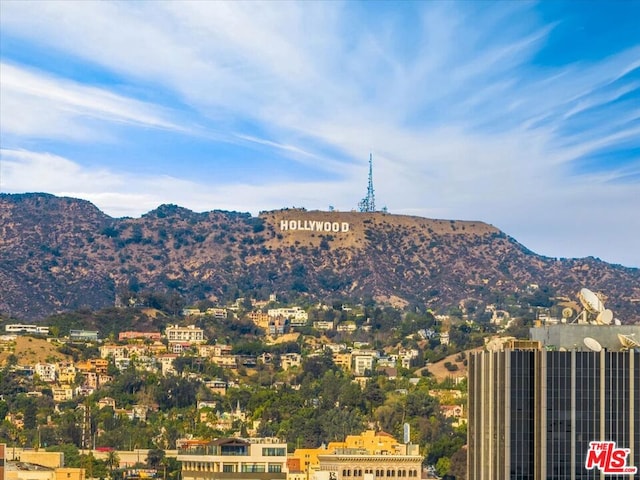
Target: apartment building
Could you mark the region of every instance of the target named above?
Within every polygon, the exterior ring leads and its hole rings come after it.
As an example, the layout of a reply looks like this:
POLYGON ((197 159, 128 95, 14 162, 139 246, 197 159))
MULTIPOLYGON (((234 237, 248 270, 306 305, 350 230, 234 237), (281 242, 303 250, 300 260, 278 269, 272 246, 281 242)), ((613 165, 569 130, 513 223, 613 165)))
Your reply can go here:
POLYGON ((205 343, 204 333, 202 329, 194 325, 184 326, 173 325, 166 328, 165 334, 169 343, 188 344, 194 344, 205 343))

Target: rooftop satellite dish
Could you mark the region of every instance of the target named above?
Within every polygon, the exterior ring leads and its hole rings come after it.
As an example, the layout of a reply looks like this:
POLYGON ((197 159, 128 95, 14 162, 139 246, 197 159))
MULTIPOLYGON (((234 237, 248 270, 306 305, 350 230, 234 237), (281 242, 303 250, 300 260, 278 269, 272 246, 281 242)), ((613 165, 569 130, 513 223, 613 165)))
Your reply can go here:
POLYGON ((586 310, 591 313, 597 314, 604 310, 604 306, 601 300, 595 293, 590 290, 586 288, 582 288, 578 294, 578 298, 586 310))
POLYGON ((601 344, 596 340, 590 337, 585 337, 583 341, 587 348, 588 348, 592 351, 597 352, 601 352, 602 348, 601 344))
POLYGON ((613 312, 609 309, 603 309, 598 315, 596 321, 599 324, 606 325, 610 325, 613 319, 613 312))
POLYGON ((569 307, 565 307, 562 311, 562 317, 566 319, 572 317, 573 313, 573 309, 569 307))
POLYGON ((633 338, 633 334, 618 334, 618 337, 620 342, 625 349, 640 348, 640 342, 633 338))

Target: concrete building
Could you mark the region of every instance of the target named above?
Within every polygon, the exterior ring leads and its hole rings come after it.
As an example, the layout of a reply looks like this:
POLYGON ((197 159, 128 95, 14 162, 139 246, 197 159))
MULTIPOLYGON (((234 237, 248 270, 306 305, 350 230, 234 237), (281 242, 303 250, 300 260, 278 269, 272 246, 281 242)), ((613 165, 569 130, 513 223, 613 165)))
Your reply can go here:
POLYGON ((77 370, 74 364, 69 362, 63 362, 58 364, 58 380, 60 383, 73 384, 76 379, 77 370))
POLYGON ((379 355, 378 352, 371 350, 354 350, 352 353, 352 370, 355 376, 370 376, 374 369, 375 361, 379 355))
MULTIPOLYGON (((617 351, 599 350, 592 342, 590 350, 581 337, 586 331, 567 330, 563 332, 549 331, 545 333, 554 345, 544 349, 539 342, 514 342, 511 347, 501 351, 472 353, 469 358, 468 455, 468 480, 499 480, 506 479, 556 480, 601 479, 605 474, 617 479, 638 478, 636 471, 640 464, 640 350, 617 351)), ((607 337, 602 337, 601 344, 607 344, 607 337)), ((598 326, 601 332, 614 333, 598 326)))
POLYGON ((98 337, 99 331, 83 330, 70 330, 69 334, 69 338, 71 341, 88 342, 98 342, 98 337))
POLYGON ((72 400, 74 396, 74 392, 72 387, 68 385, 64 385, 59 387, 52 387, 52 393, 54 402, 63 402, 67 401, 72 400))
POLYGON ((290 319, 292 325, 305 325, 308 320, 308 314, 301 307, 295 306, 293 307, 268 309, 267 313, 269 317, 274 318, 280 317, 290 319))
POLYGON ((57 365, 52 363, 35 363, 35 373, 42 381, 47 382, 55 382, 57 378, 57 365))
POLYGON ((383 477, 420 478, 421 474, 421 465, 423 458, 419 453, 418 445, 399 443, 393 436, 381 431, 368 430, 358 435, 348 435, 343 442, 331 442, 327 445, 314 449, 297 449, 289 457, 290 464, 294 459, 299 469, 306 473, 308 479, 323 480, 375 480, 383 477))
POLYGON ((562 350, 591 350, 585 343, 585 339, 591 338, 596 339, 601 347, 609 351, 618 351, 626 349, 619 339, 621 335, 640 342, 640 325, 598 325, 578 323, 570 324, 542 325, 530 329, 530 339, 541 343, 544 348, 562 350))
POLYGON ((202 329, 194 325, 184 326, 173 325, 166 328, 165 334, 169 343, 185 344, 194 344, 205 343, 204 333, 202 329))
POLYGON ((222 438, 210 441, 188 441, 183 444, 178 452, 177 460, 182 463, 182 480, 188 480, 283 480, 287 478, 287 444, 271 438, 253 438, 249 439, 235 438, 222 438))
POLYGON ((423 457, 417 453, 417 445, 412 445, 414 451, 407 454, 389 455, 372 455, 361 449, 339 449, 330 454, 318 456, 319 462, 319 469, 311 475, 311 480, 374 480, 384 478, 415 479, 421 478, 422 465, 423 457))
POLYGON ((0 444, 0 480, 85 480, 85 469, 64 467, 64 455, 60 452, 49 452, 34 450, 26 450, 20 449, 16 456, 15 449, 12 449, 12 460, 6 460, 7 452, 6 445, 0 444))
POLYGON ((281 360, 281 367, 283 370, 287 370, 293 367, 301 366, 302 362, 302 356, 298 353, 286 353, 281 355, 280 362, 281 360))

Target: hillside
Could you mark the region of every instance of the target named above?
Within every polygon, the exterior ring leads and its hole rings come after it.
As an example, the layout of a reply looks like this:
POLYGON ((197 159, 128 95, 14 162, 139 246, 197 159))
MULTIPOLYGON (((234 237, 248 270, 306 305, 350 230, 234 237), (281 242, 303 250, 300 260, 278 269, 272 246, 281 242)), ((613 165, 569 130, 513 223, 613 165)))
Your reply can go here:
POLYGON ((34 338, 30 336, 17 336, 10 349, 6 350, 0 352, 0 365, 4 365, 7 359, 11 355, 15 355, 18 364, 23 366, 32 365, 39 362, 67 362, 72 360, 72 356, 60 353, 56 345, 48 342, 44 339, 34 338))
POLYGON ((420 308, 444 309, 469 299, 493 304, 508 295, 518 296, 530 282, 551 287, 559 295, 575 298, 576 291, 585 286, 608 295, 607 305, 627 324, 640 320, 640 270, 609 264, 594 258, 576 259, 556 259, 538 256, 496 228, 481 222, 430 219, 381 213, 325 212, 290 209, 261 213, 257 218, 245 213, 218 211, 198 213, 173 205, 163 205, 139 218, 111 218, 86 201, 37 193, 16 195, 0 194, 0 313, 20 319, 37 320, 54 313, 86 307, 94 309, 113 305, 117 298, 143 291, 166 292, 189 304, 205 299, 220 303, 247 294, 263 299, 276 292, 281 299, 307 295, 311 300, 356 299, 372 298, 399 306, 414 305, 420 308))

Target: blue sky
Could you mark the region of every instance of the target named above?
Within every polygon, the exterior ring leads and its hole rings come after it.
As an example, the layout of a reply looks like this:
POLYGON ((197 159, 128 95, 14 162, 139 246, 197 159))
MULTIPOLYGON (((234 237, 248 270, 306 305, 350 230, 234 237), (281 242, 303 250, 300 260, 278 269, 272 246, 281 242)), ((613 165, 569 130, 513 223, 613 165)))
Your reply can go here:
POLYGON ((553 257, 595 256, 611 262, 640 268, 640 32, 640 1, 508 2, 471 1, 395 2, 157 2, 30 2, 3 0, 0 5, 0 192, 44 192, 87 199, 111 216, 138 216, 166 202, 200 211, 219 209, 252 212, 295 206, 317 209, 353 210, 366 192, 369 153, 373 153, 376 202, 393 213, 445 219, 480 220, 495 225, 537 253, 553 257))

